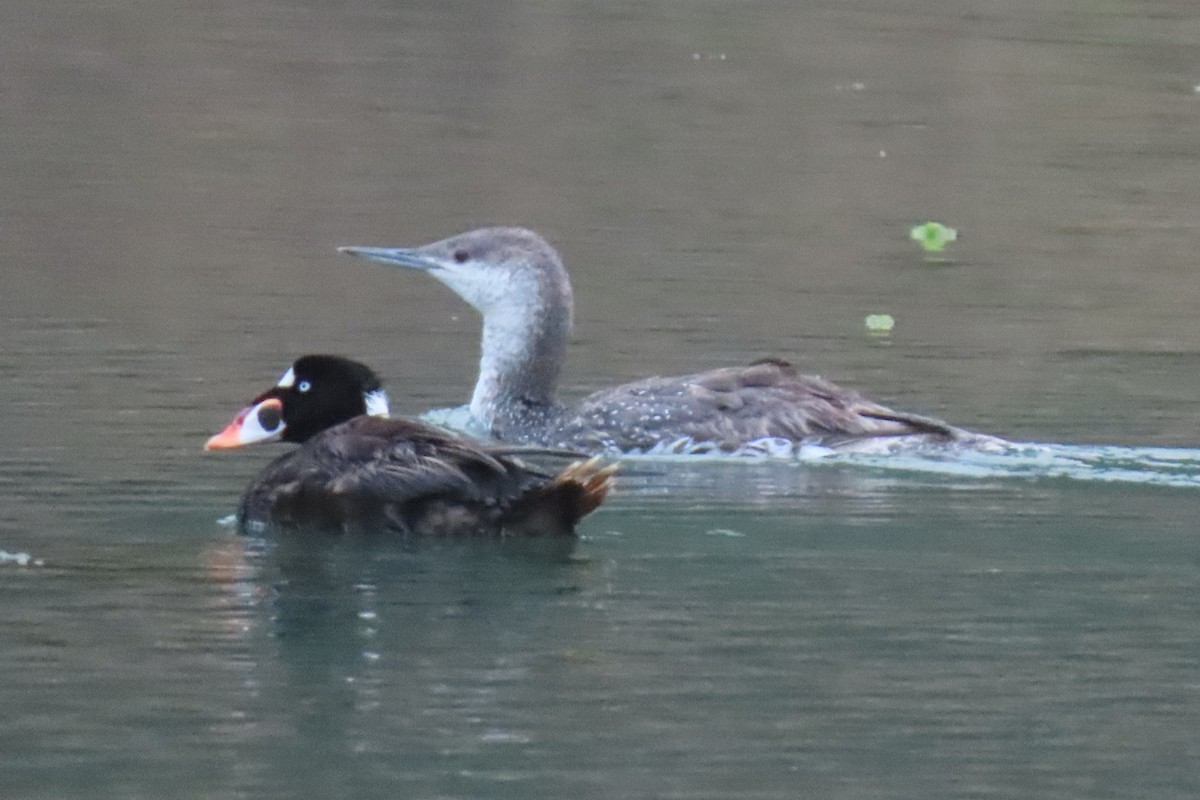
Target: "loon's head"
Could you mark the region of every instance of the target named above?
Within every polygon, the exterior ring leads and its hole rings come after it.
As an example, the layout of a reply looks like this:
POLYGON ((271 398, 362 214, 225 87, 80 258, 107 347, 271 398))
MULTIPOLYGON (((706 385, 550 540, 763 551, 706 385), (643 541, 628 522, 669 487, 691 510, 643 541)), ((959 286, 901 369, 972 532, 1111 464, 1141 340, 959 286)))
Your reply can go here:
POLYGON ((364 364, 341 356, 309 355, 296 360, 275 386, 258 396, 219 433, 208 440, 205 450, 236 448, 253 443, 277 440, 300 443, 327 429, 363 414, 387 417, 389 412, 387 396, 376 373, 364 364))
POLYGON ((488 320, 508 317, 532 321, 550 314, 562 317, 569 328, 573 302, 570 281, 557 253, 549 243, 535 232, 523 228, 497 227, 475 230, 415 248, 346 246, 338 248, 340 252, 407 268, 425 271, 454 291, 488 320))
POLYGON ((340 247, 341 252, 425 272, 449 287, 483 316, 479 375, 469 406, 479 425, 491 427, 499 412, 511 403, 541 405, 554 404, 556 385, 563 363, 573 312, 571 283, 557 253, 540 235, 526 229, 499 227, 475 230, 416 248, 340 247))

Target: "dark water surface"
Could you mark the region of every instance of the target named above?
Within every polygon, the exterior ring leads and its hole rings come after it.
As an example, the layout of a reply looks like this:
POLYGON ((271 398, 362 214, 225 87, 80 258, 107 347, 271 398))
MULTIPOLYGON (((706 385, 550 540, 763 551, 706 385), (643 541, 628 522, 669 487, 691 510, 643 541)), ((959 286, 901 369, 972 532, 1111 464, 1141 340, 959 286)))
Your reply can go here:
POLYGON ((1199 395, 1200 15, 1180 1, 863 2, 267 3, 226 5, 12 3, 0 5, 0 406, 5 428, 0 454, 0 772, 4 798, 165 797, 1192 798, 1200 795, 1200 485, 1196 400, 1199 395), (566 388, 573 394, 627 378, 780 355, 885 402, 1030 444, 1002 457, 818 459, 815 463, 630 462, 618 497, 585 523, 570 560, 485 543, 275 542, 240 538, 218 523, 272 449, 204 457, 203 440, 303 351, 360 356, 388 376, 394 408, 414 413, 465 401, 474 375, 478 319, 434 282, 336 255, 337 244, 415 244, 486 223, 527 224, 551 237, 572 269, 579 307, 566 388), (907 231, 928 218, 955 226, 962 236, 938 262, 921 258, 907 231), (893 314, 891 337, 867 336, 864 315, 893 314))

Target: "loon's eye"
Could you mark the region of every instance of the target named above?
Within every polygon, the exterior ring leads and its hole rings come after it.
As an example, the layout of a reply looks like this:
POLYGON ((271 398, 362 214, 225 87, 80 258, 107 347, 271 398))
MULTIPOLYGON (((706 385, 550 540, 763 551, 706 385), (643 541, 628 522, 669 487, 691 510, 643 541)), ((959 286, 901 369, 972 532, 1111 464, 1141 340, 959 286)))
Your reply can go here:
POLYGON ((461 264, 466 262, 471 257, 466 249, 457 249, 453 254, 453 258, 455 262, 461 264))
POLYGON ((307 393, 311 388, 311 384, 308 380, 303 380, 298 383, 297 390, 302 393, 307 393))

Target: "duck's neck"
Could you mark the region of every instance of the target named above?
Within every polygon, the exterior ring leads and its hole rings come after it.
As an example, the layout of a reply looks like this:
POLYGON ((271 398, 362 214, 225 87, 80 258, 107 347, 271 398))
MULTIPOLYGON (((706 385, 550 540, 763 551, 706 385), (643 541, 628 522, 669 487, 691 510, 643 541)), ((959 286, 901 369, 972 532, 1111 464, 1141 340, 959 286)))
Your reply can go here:
POLYGON ((556 387, 565 356, 567 338, 571 321, 571 306, 539 304, 535 306, 494 309, 484 316, 479 374, 470 405, 471 414, 482 425, 491 430, 501 412, 513 413, 528 406, 547 408, 555 404, 556 387))

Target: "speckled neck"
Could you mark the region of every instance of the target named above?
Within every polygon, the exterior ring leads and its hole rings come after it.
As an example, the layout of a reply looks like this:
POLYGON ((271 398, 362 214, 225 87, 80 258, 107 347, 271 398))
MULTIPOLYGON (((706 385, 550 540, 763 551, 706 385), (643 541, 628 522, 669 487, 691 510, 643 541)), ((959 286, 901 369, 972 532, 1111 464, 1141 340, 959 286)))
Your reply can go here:
MULTIPOLYGON (((509 262, 500 274, 490 278, 495 284, 487 294, 488 303, 473 303, 483 316, 479 376, 471 399, 470 410, 477 422, 491 430, 499 418, 520 418, 529 409, 549 409, 557 405, 556 391, 559 378, 566 357, 567 339, 572 324, 573 300, 569 279, 556 254, 549 250, 509 262)), ((436 275, 454 289, 457 277, 436 275)))
POLYGON ((484 320, 478 381, 474 389, 470 405, 471 414, 484 426, 492 427, 499 413, 506 410, 510 412, 529 406, 550 407, 555 405, 557 384, 566 353, 566 342, 569 325, 569 310, 541 308, 532 316, 517 318, 509 314, 488 315, 484 320))

